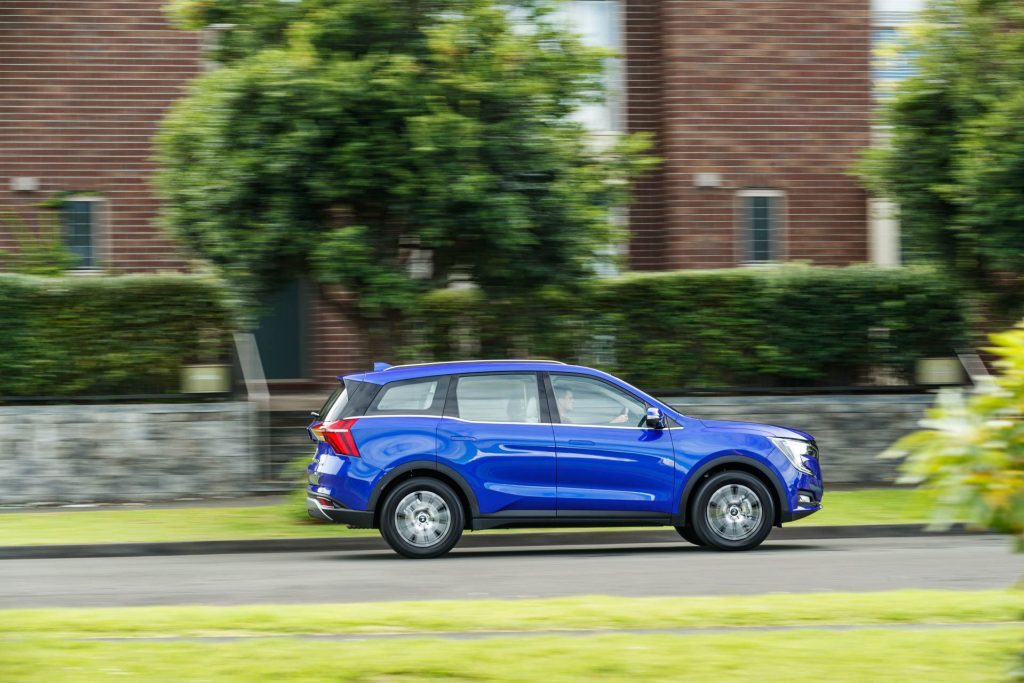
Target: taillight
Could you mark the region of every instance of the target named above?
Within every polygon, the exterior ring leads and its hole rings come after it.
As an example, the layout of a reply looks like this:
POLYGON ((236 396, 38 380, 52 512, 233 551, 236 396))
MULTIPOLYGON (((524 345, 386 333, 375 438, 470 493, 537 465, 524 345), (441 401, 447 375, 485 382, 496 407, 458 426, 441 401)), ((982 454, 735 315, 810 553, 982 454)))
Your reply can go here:
POLYGON ((357 420, 354 418, 349 418, 332 422, 321 426, 322 434, 323 438, 328 444, 337 454, 358 457, 360 456, 358 449, 351 430, 357 420))
POLYGON ((324 435, 324 431, 323 422, 316 422, 309 427, 310 433, 315 440, 321 442, 325 441, 324 435))

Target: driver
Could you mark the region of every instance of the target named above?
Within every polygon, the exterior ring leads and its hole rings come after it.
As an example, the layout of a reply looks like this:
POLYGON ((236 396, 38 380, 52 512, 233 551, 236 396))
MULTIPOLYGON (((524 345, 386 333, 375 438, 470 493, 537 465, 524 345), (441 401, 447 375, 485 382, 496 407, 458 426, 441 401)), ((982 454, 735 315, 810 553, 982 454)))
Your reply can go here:
MULTIPOLYGON (((575 398, 571 389, 565 388, 556 392, 556 401, 561 421, 564 423, 574 424, 575 420, 571 417, 575 409, 575 398)), ((627 409, 624 405, 620 413, 607 423, 610 424, 620 424, 629 421, 627 409)))

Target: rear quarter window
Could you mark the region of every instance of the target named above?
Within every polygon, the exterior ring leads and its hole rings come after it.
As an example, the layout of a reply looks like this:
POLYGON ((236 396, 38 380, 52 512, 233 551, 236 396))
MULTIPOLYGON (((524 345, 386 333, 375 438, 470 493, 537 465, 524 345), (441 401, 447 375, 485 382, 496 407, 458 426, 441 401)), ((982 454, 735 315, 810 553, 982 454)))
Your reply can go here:
POLYGON ((442 414, 448 383, 448 377, 430 377, 420 379, 400 381, 388 384, 381 388, 367 410, 365 415, 417 415, 438 416, 442 414))

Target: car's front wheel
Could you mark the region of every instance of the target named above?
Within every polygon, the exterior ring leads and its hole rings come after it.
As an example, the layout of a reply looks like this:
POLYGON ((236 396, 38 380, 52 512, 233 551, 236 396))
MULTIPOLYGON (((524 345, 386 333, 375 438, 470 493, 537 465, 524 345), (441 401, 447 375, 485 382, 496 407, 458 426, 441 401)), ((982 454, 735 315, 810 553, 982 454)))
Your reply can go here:
POLYGON ((741 471, 724 471, 710 477, 698 488, 691 510, 690 524, 696 536, 708 546, 721 550, 749 550, 761 544, 771 531, 775 515, 773 500, 765 484, 754 475, 741 471))
POLYGON ((410 558, 433 558, 447 553, 460 539, 464 525, 464 512, 459 497, 449 485, 436 479, 417 477, 401 483, 390 492, 384 502, 380 519, 380 532, 385 540, 397 553, 410 558))

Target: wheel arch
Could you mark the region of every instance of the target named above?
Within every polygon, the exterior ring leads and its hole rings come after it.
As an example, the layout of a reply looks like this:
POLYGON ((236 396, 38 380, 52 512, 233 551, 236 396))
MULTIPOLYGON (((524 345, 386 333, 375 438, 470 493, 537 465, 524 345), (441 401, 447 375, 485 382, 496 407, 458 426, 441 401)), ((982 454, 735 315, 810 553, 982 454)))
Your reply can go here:
POLYGON ((404 463, 385 474, 378 483, 368 501, 368 509, 373 510, 373 527, 379 529, 381 502, 389 491, 403 481, 418 476, 433 478, 450 485, 459 497, 465 511, 465 528, 471 528, 473 518, 480 516, 478 504, 472 489, 462 476, 450 467, 432 461, 413 461, 404 463))
POLYGON ((780 526, 785 519, 788 510, 786 489, 778 476, 766 465, 755 459, 738 455, 727 455, 714 458, 698 466, 691 474, 682 491, 676 517, 679 525, 685 525, 691 496, 700 483, 709 477, 720 472, 730 470, 744 471, 756 477, 764 483, 773 499, 774 513, 773 526, 780 526))

